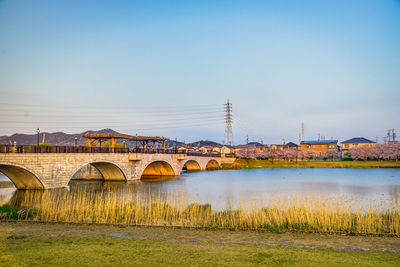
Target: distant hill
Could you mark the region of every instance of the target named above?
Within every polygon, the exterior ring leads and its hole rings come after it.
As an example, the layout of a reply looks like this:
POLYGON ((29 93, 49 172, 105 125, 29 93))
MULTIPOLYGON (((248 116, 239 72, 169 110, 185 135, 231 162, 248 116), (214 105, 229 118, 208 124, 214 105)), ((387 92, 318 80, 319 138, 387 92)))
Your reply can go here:
POLYGON ((195 147, 206 146, 213 146, 211 147, 217 146, 221 146, 221 144, 219 144, 219 143, 207 140, 203 140, 199 141, 187 144, 188 145, 195 147))
MULTIPOLYGON (((42 132, 40 133, 39 142, 50 143, 54 145, 67 146, 74 145, 75 137, 77 137, 77 145, 87 145, 87 139, 81 137, 85 134, 98 133, 118 133, 113 130, 109 129, 104 129, 97 131, 88 131, 78 134, 67 134, 63 132, 53 132, 55 133, 42 132)), ((0 136, 0 142, 12 145, 16 140, 17 145, 29 145, 37 143, 37 134, 14 134, 10 136, 0 136)))
MULTIPOLYGON (((75 137, 77 137, 77 145, 87 145, 87 139, 82 137, 83 135, 88 134, 113 134, 111 133, 120 134, 112 129, 103 129, 98 131, 87 131, 77 134, 69 134, 62 132, 53 132, 55 133, 41 132, 40 135, 40 142, 49 143, 53 145, 62 146, 73 146, 75 142, 75 137)), ((0 136, 0 143, 3 143, 11 145, 15 142, 19 145, 29 145, 37 143, 37 134, 14 134, 10 136, 0 136)), ((193 146, 198 146, 207 145, 214 146, 219 144, 215 142, 204 140, 187 144, 193 146)), ((174 148, 176 144, 177 147, 183 144, 183 142, 175 142, 175 140, 166 140, 166 148, 174 148)), ((136 146, 135 141, 129 141, 125 144, 130 147, 136 146)), ((119 140, 116 142, 120 142, 119 140)))

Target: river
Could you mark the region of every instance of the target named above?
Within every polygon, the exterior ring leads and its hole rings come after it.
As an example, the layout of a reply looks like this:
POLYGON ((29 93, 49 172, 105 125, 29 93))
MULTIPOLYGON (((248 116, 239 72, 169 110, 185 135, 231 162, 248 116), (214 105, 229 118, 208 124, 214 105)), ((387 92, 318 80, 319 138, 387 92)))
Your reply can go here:
MULTIPOLYGON (((133 193, 145 195, 149 193, 156 192, 166 195, 172 193, 184 194, 187 199, 188 203, 195 202, 203 204, 208 203, 215 209, 221 210, 229 208, 236 208, 242 200, 257 202, 264 202, 272 197, 315 196, 356 198, 362 200, 386 201, 400 198, 400 169, 352 169, 348 168, 326 169, 310 168, 306 169, 263 169, 241 170, 229 170, 185 173, 180 176, 171 178, 159 177, 154 179, 138 181, 129 183, 75 180, 71 180, 69 187, 62 190, 72 192, 79 190, 92 191, 110 190, 133 193)), ((7 203, 10 199, 23 197, 24 191, 16 190, 11 183, 3 182, 9 180, 4 176, 0 174, 0 202, 0 204, 7 203)))

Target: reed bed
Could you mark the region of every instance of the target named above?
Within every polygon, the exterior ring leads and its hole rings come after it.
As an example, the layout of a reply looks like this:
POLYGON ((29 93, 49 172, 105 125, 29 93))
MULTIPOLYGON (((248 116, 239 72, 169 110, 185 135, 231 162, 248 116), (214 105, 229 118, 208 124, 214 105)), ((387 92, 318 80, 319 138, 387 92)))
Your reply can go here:
POLYGON ((26 193, 24 198, 20 203, 11 205, 28 208, 33 211, 34 216, 19 216, 20 219, 63 222, 124 224, 129 225, 156 225, 192 227, 225 228, 262 230, 282 232, 295 231, 341 232, 354 233, 377 234, 387 233, 399 235, 400 231, 400 221, 399 198, 392 198, 387 201, 379 201, 342 197, 326 197, 319 195, 308 196, 270 197, 265 201, 257 201, 253 199, 240 198, 237 209, 220 211, 213 210, 210 204, 202 205, 188 202, 185 194, 178 192, 163 193, 159 192, 150 192, 139 194, 128 191, 118 192, 105 190, 97 192, 78 191, 74 192, 32 191, 26 193))

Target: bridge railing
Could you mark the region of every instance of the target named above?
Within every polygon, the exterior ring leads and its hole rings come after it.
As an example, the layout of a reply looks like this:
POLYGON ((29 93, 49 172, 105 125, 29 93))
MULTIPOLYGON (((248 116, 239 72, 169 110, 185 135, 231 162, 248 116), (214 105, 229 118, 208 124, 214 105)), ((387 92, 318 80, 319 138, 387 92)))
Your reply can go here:
POLYGON ((188 156, 192 156, 209 157, 221 157, 221 154, 219 153, 203 153, 199 151, 189 151, 186 153, 188 156))
POLYGON ((25 145, 20 145, 16 146, 8 145, 0 145, 0 153, 128 153, 130 149, 126 148, 122 148, 118 147, 113 148, 107 147, 99 147, 77 146, 47 146, 25 145))
POLYGON ((145 153, 154 154, 158 153, 167 154, 185 154, 185 152, 183 151, 178 150, 174 149, 163 149, 145 148, 133 148, 129 151, 132 153, 145 153))

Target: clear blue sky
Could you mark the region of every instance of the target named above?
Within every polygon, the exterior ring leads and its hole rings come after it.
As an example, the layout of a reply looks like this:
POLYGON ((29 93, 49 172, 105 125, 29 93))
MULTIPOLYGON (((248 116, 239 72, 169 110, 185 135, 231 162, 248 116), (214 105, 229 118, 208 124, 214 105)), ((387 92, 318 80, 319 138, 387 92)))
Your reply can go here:
POLYGON ((301 121, 305 123, 306 139, 316 139, 318 134, 341 140, 357 136, 372 138, 384 136, 387 128, 400 129, 400 1, 349 1, 43 1, 0 1, 0 136, 16 132, 33 133, 38 126, 44 131, 80 132, 89 129, 113 128, 128 133, 164 135, 187 141, 202 139, 223 140, 224 135, 223 114, 215 105, 222 105, 228 97, 233 104, 235 144, 244 142, 247 134, 251 141, 263 139, 267 143, 281 142, 282 138, 298 142, 301 121), (181 113, 173 106, 193 106, 199 110, 185 109, 181 113), (192 113, 195 119, 190 121, 192 113))

